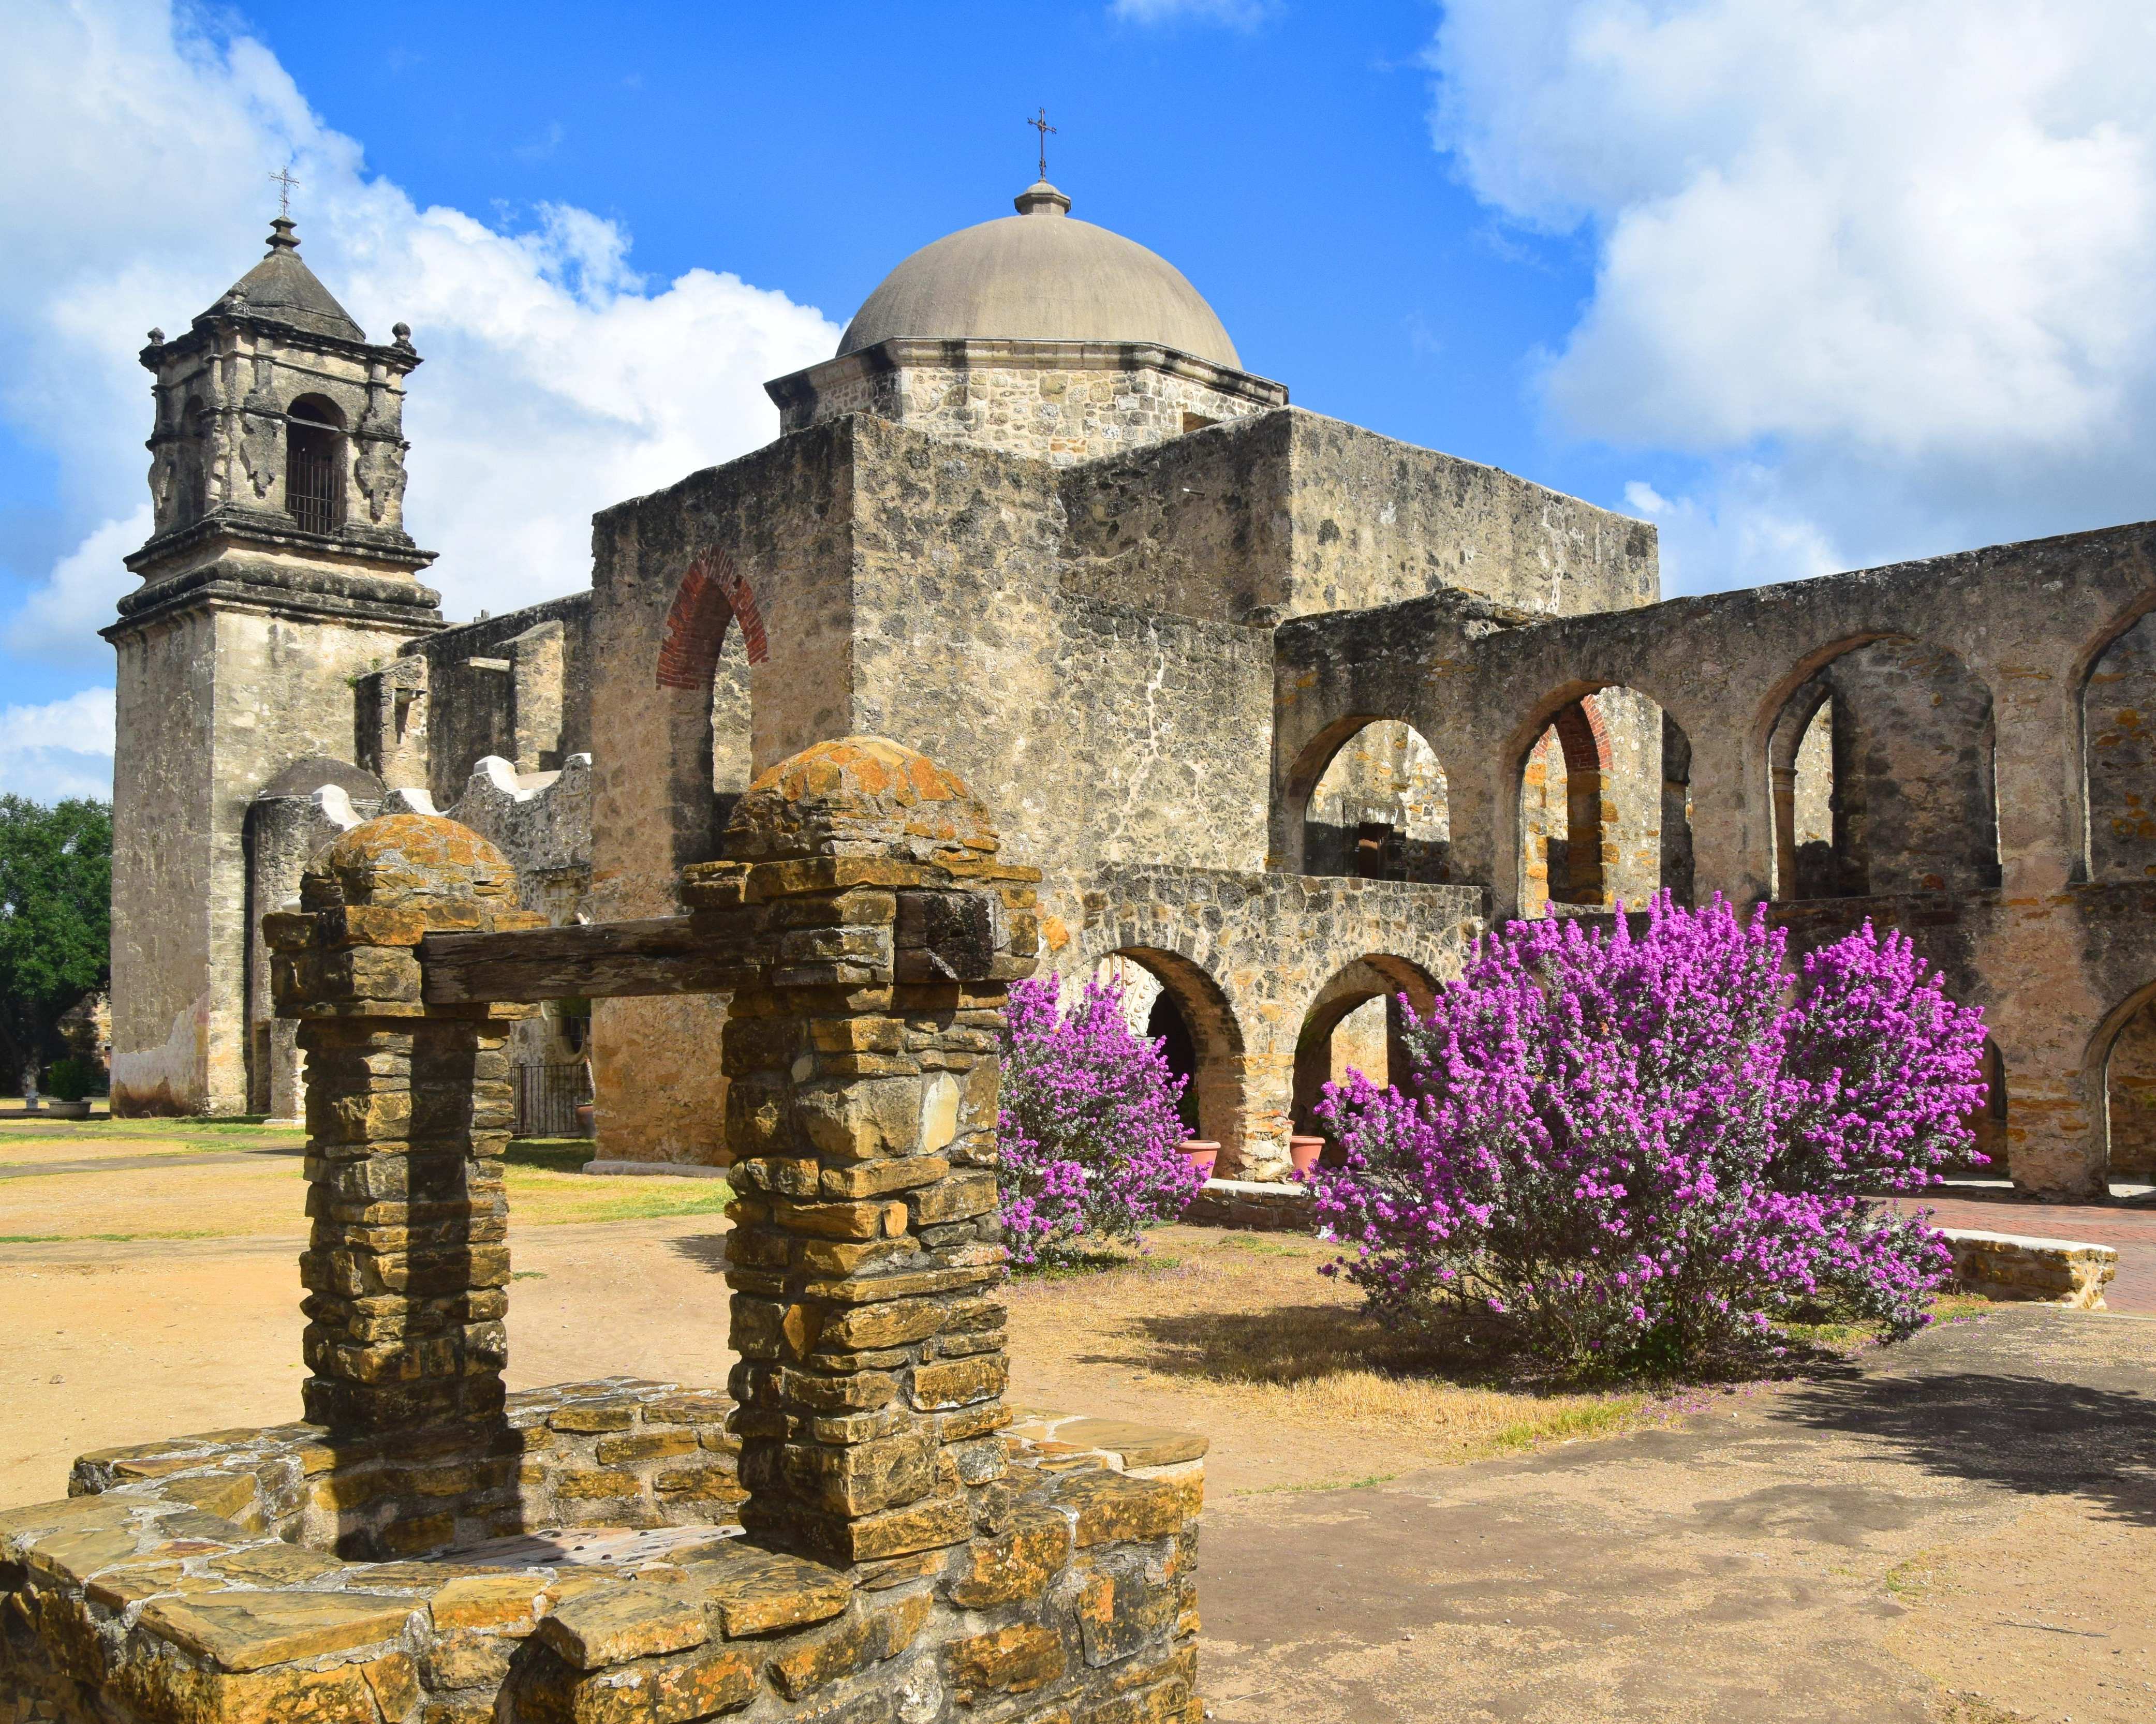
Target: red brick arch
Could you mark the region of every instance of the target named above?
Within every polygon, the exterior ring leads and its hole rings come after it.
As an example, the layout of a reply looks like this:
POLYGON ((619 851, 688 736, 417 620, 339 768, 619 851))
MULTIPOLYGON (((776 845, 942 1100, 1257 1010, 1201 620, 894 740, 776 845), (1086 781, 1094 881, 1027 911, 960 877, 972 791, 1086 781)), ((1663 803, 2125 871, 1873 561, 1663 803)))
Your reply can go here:
POLYGON ((767 642, 752 591, 722 550, 701 552, 690 565, 670 608, 657 659, 656 681, 658 687, 691 690, 709 686, 730 620, 739 623, 749 664, 760 665, 767 659, 767 642))

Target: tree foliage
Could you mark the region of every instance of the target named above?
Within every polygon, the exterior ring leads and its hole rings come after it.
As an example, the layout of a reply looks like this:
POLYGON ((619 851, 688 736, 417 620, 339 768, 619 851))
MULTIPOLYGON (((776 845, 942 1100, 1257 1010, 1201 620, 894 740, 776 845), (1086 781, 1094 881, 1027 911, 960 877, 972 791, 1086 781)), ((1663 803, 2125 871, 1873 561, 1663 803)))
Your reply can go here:
POLYGON ((59 1051, 58 1020, 68 1009, 109 983, 111 817, 109 804, 90 799, 67 799, 49 808, 14 795, 0 796, 0 1028, 14 1072, 21 1073, 59 1051))

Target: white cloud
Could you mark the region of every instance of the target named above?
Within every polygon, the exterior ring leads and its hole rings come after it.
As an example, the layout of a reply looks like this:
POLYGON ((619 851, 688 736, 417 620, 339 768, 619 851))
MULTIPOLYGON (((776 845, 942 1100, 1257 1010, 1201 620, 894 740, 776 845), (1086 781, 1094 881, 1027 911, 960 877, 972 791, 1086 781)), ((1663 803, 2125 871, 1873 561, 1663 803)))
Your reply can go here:
POLYGON ((1748 580, 1739 552, 1793 569, 1844 550, 1863 560, 2145 516, 2156 435, 2156 10, 2137 0, 1450 0, 1431 58, 1440 76, 1435 131, 1476 193, 1518 222, 1558 232, 1587 227, 1599 247, 1594 299, 1540 377, 1546 404, 1567 430, 1620 446, 1686 452, 1712 463, 1705 513, 1758 521, 1693 550, 1723 560, 1691 570, 1693 585, 1748 580))
POLYGON ((21 795, 47 803, 71 796, 110 800, 111 795, 115 690, 109 686, 85 689, 48 704, 0 707, 0 792, 21 795))
POLYGON ((1281 11, 1280 0, 1111 0, 1110 14, 1120 21, 1147 25, 1187 22, 1220 24, 1237 28, 1254 28, 1281 11))
POLYGON ((409 530, 441 557, 429 574, 452 617, 526 604, 586 582, 591 512, 767 442, 778 426, 762 382, 830 354, 839 332, 815 310, 702 268, 659 286, 629 267, 629 239, 616 223, 574 207, 543 208, 526 230, 508 233, 453 208, 418 207, 399 187, 366 172, 361 143, 326 127, 269 50, 249 38, 211 39, 162 0, 19 0, 8 9, 9 49, 0 66, 0 336, 18 357, 0 381, 0 408, 22 435, 53 449, 79 548, 49 572, 9 629, 15 649, 67 662, 105 652, 86 632, 110 618, 110 599, 130 583, 116 558, 141 541, 148 390, 134 354, 151 325, 180 331, 260 255, 273 170, 292 162, 305 257, 375 340, 403 320, 426 359, 408 394, 409 530))

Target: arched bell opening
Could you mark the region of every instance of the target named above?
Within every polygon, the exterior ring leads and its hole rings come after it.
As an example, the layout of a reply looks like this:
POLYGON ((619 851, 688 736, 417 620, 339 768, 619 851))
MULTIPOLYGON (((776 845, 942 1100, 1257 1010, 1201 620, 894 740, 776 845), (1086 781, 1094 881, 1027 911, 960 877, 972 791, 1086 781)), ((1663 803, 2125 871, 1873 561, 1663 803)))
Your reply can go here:
POLYGON ((345 524, 347 472, 346 418, 341 410, 326 397, 311 393, 295 399, 287 413, 285 462, 285 508, 300 531, 326 535, 339 531, 345 524))

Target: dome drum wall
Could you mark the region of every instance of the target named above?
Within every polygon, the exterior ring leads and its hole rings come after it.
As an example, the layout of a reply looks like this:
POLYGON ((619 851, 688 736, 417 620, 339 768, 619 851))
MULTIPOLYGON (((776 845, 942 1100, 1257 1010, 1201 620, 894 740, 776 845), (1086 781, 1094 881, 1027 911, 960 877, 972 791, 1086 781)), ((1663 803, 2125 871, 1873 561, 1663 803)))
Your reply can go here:
POLYGON ((1124 453, 1209 425, 1287 405, 1284 386, 1152 344, 1003 340, 894 340, 774 381, 766 387, 780 408, 782 432, 790 433, 850 413, 870 413, 925 432, 1065 464, 1124 453))

